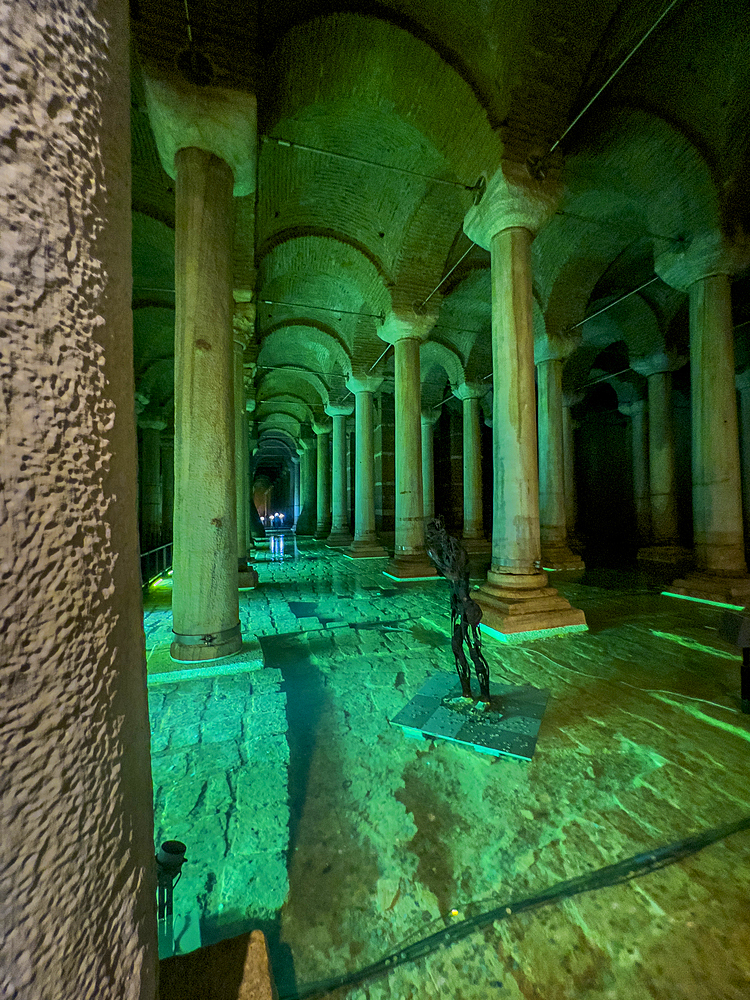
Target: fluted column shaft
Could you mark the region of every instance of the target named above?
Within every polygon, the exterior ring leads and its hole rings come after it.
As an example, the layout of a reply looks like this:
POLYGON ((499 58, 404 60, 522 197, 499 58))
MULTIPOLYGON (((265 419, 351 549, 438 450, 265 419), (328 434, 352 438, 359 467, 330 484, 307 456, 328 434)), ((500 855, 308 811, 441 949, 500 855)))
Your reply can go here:
POLYGON ((696 562, 699 570, 720 575, 743 576, 746 572, 744 556, 737 415, 734 381, 734 352, 730 281, 726 274, 714 274, 694 282, 689 286, 692 425, 692 462, 694 533, 696 562))
POLYGON ((317 519, 315 537, 319 539, 326 539, 330 533, 331 523, 331 467, 329 454, 330 448, 330 426, 315 424, 313 428, 317 438, 317 519))
POLYGON ((176 300, 175 331, 175 508, 173 628, 176 635, 170 651, 175 659, 187 661, 211 659, 238 651, 242 645, 238 611, 234 385, 232 349, 232 173, 227 164, 214 155, 192 147, 177 152, 175 260, 176 300))

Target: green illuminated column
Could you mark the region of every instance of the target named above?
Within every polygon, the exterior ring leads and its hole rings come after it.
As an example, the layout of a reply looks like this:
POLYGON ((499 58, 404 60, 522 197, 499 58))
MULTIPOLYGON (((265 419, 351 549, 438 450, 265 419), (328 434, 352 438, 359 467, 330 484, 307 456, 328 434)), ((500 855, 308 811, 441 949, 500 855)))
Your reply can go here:
POLYGON ((630 418, 633 488, 636 519, 636 528, 638 540, 644 543, 650 536, 650 500, 649 491, 648 458, 647 404, 645 399, 639 399, 619 404, 619 411, 630 418))
POLYGON ((297 524, 296 533, 300 537, 314 535, 317 521, 316 456, 314 441, 301 437, 299 444, 298 453, 300 457, 301 490, 302 496, 302 510, 297 524))
POLYGON ((313 430, 317 438, 317 516, 315 536, 318 539, 326 539, 330 533, 332 520, 331 515, 331 485, 330 438, 331 424, 316 421, 312 423, 313 430))
POLYGON ((161 432, 166 428, 166 422, 161 419, 139 415, 138 424, 142 434, 141 467, 139 471, 141 502, 141 517, 143 536, 141 543, 144 551, 148 551, 161 543, 162 505, 161 448, 161 432))
POLYGON ((463 529, 462 540, 464 548, 469 552, 488 551, 489 546, 483 534, 481 447, 479 412, 479 401, 486 393, 487 385, 465 382, 453 390, 453 394, 462 401, 463 431, 463 529))
POLYGON ((746 369, 735 377, 735 384, 740 396, 739 420, 740 438, 741 479, 742 489, 743 515, 745 540, 750 538, 750 479, 750 369, 746 369))
POLYGON ((564 464, 566 534, 569 546, 573 544, 576 537, 577 507, 577 497, 575 471, 574 431, 578 425, 573 420, 571 406, 580 400, 564 393, 563 398, 563 442, 564 464))
POLYGON ((345 553, 353 558, 367 558, 382 557, 387 554, 384 548, 378 544, 375 527, 374 481, 373 393, 380 387, 382 379, 371 377, 352 377, 347 380, 347 388, 355 395, 355 449, 356 453, 355 470, 355 533, 353 541, 345 553))
POLYGON ((329 404, 326 408, 326 413, 333 419, 332 478, 332 521, 331 530, 326 540, 327 544, 332 547, 339 547, 351 544, 352 538, 349 528, 347 511, 346 442, 346 419, 353 411, 353 406, 345 404, 329 404))
POLYGON ((550 569, 583 569, 584 565, 580 557, 572 553, 568 546, 565 501, 565 479, 562 377, 563 359, 558 357, 548 357, 537 362, 538 408, 538 421, 540 524, 540 537, 543 566, 550 569))
POLYGON ((440 416, 440 408, 436 409, 431 408, 421 410, 421 443, 423 490, 423 512, 426 520, 435 517, 434 482, 434 426, 440 416))
POLYGON ((491 567, 485 583, 474 597, 483 609, 483 629, 492 629, 496 635, 585 627, 585 616, 548 586, 547 574, 541 570, 541 555, 532 301, 531 245, 533 234, 554 209, 554 202, 541 187, 533 192, 510 183, 499 169, 478 205, 468 211, 463 227, 469 237, 491 252, 493 395, 493 443, 494 507, 491 567))
MULTIPOLYGON (((249 501, 249 456, 247 446, 247 415, 244 376, 244 352, 248 345, 248 334, 243 324, 234 323, 234 404, 235 426, 235 461, 238 570, 242 575, 247 569, 249 501)), ((242 303, 243 313, 248 304, 242 303)))
POLYGON ((405 319, 392 312, 379 332, 380 337, 394 344, 395 395, 395 538, 394 557, 388 565, 387 574, 399 580, 436 577, 436 570, 426 554, 424 538, 424 502, 422 478, 420 345, 434 322, 434 318, 415 315, 405 319))
POLYGON ((232 338, 232 274, 231 270, 233 173, 226 163, 216 156, 194 147, 177 152, 175 259, 176 301, 175 330, 175 508, 173 626, 175 637, 170 654, 180 662, 213 659, 239 651, 242 642, 238 611, 234 386, 232 338))

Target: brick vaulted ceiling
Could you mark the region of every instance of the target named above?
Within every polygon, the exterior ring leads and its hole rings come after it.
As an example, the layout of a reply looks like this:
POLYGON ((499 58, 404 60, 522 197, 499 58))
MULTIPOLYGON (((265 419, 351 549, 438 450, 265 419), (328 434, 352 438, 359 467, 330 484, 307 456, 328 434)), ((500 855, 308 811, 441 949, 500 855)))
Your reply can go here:
MULTIPOLYGON (((666 0, 399 0, 332 4, 317 0, 289 0, 277 4, 223 0, 132 0, 133 251, 136 379, 150 406, 169 414, 172 396, 174 184, 160 158, 147 98, 148 80, 159 79, 211 93, 233 91, 257 99, 257 164, 249 165, 250 189, 236 199, 235 286, 258 301, 254 340, 246 355, 258 402, 258 426, 294 409, 295 429, 343 392, 346 372, 366 370, 381 356, 380 315, 429 299, 436 318, 426 378, 446 382, 489 374, 490 308, 489 255, 463 235, 462 225, 477 179, 507 165, 523 170, 548 152, 670 3, 666 0), (429 296, 462 256, 437 293, 429 296)), ((621 342, 632 357, 663 349, 686 351, 683 296, 657 280, 638 294, 638 308, 614 307, 603 321, 576 327, 586 316, 653 277, 654 256, 715 232, 746 248, 750 223, 750 5, 736 0, 679 0, 557 147, 546 166, 559 173, 563 191, 558 213, 533 243, 537 333, 571 337, 577 345, 566 366, 566 386, 576 389, 606 346, 621 342)), ((750 282, 741 267, 734 283, 735 322, 750 319, 750 282)), ((387 377, 389 358, 379 364, 387 377)))

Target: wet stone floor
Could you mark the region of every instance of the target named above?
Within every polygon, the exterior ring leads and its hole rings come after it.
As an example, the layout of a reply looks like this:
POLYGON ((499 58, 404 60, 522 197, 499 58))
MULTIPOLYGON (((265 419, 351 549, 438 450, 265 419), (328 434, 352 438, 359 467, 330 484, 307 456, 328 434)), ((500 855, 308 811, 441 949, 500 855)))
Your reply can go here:
POLYGON ((184 840, 189 861, 175 890, 176 947, 186 950, 259 926, 268 934, 280 996, 302 995, 307 984, 354 972, 408 945, 500 906, 502 918, 374 979, 336 989, 330 996, 357 998, 488 1000, 750 998, 750 831, 738 832, 657 871, 515 914, 503 908, 553 885, 750 815, 750 716, 739 713, 739 652, 719 637, 721 609, 670 598, 633 576, 596 574, 553 584, 587 615, 589 631, 508 646, 486 637, 483 646, 495 682, 544 688, 550 695, 532 762, 487 756, 446 741, 408 739, 390 721, 434 672, 453 671, 445 581, 400 585, 382 575, 383 560, 355 562, 324 546, 286 534, 256 560, 260 588, 240 594, 243 654, 193 671, 168 659, 171 624, 169 580, 151 589, 145 603, 157 844, 166 838, 184 840))

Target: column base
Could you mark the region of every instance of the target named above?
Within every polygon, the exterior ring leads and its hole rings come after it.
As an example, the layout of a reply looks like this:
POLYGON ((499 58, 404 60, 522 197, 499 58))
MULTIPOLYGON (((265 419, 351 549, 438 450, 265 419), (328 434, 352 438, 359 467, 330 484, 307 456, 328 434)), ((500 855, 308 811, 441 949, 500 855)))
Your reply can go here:
POLYGON ((412 555, 398 555, 391 559, 383 572, 387 576, 398 581, 437 579, 439 575, 434 565, 425 553, 419 553, 412 555))
POLYGON ((750 576, 723 576, 701 572, 696 572, 674 581, 664 593, 669 595, 690 598, 700 601, 744 607, 750 604, 750 576))
POLYGON ((351 534, 347 531, 332 531, 325 540, 327 547, 338 548, 349 546, 353 540, 351 534))
POLYGON ((345 550, 344 555, 349 558, 354 559, 367 559, 388 557, 388 551, 376 541, 362 540, 358 540, 355 538, 349 547, 345 550))
POLYGON ((471 595, 484 612, 480 628, 486 635, 496 633, 496 637, 532 638, 548 636, 558 632, 587 630, 584 612, 573 608, 565 598, 559 596, 557 590, 546 585, 546 574, 542 573, 520 576, 514 580, 512 575, 490 571, 487 582, 471 595), (490 580, 490 576, 503 579, 503 586, 490 580))
POLYGON ((637 562, 647 565, 657 564, 677 567, 679 566, 686 570, 692 563, 694 558, 692 551, 682 546, 665 544, 667 545, 653 545, 644 547, 638 550, 637 557, 637 562))
POLYGON ((326 541, 331 533, 331 526, 330 522, 326 525, 320 526, 315 530, 314 535, 316 540, 326 541))
POLYGON ((257 538, 254 540, 255 550, 268 550, 270 547, 270 541, 268 537, 264 537, 262 538, 257 538))
POLYGON ((243 590, 253 589, 257 587, 259 583, 259 577, 257 571, 252 567, 248 566, 244 572, 238 573, 238 589, 243 590))
POLYGON ((239 621, 235 627, 203 636, 192 635, 188 636, 175 633, 176 637, 170 647, 170 658, 178 662, 198 662, 217 659, 237 653, 242 647, 241 627, 239 621))
POLYGON ((581 557, 570 550, 567 545, 554 545, 546 546, 542 546, 541 564, 545 570, 554 570, 558 571, 565 570, 585 570, 585 564, 581 557))

